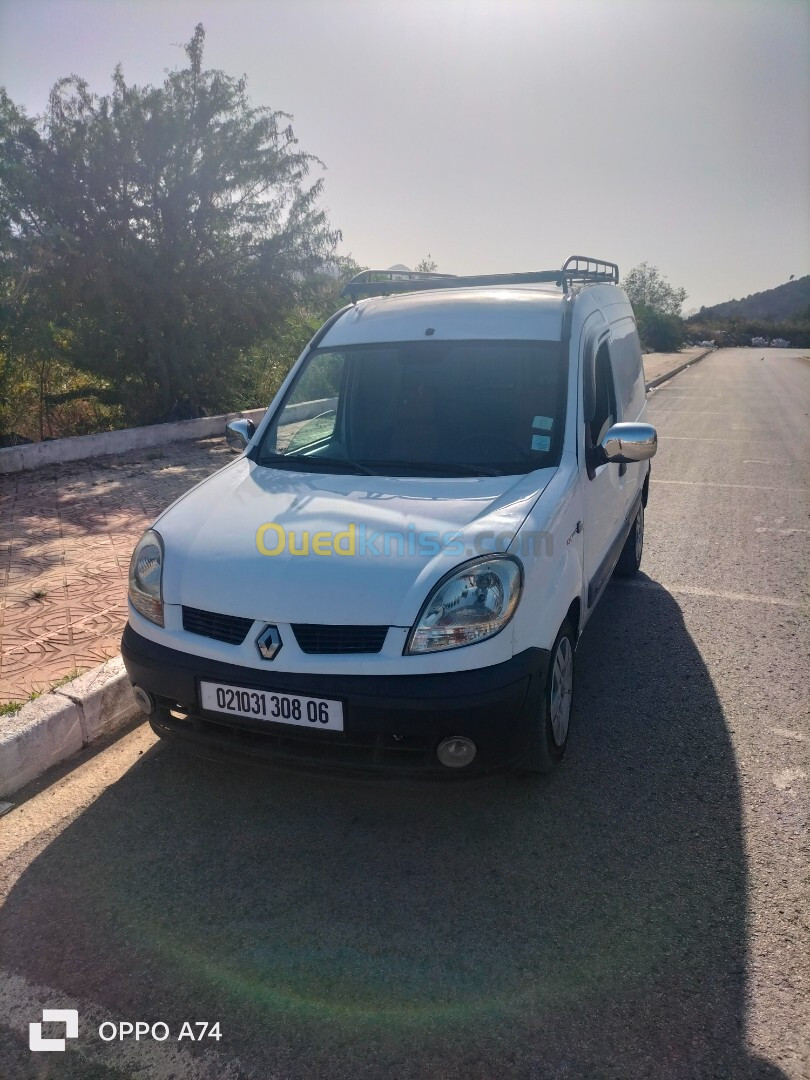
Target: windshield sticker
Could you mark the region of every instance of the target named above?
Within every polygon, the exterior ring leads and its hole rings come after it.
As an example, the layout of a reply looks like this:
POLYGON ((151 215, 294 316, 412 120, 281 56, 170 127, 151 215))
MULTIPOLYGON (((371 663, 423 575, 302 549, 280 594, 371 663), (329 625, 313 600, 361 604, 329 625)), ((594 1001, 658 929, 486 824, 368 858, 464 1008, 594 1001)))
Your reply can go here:
POLYGON ((553 427, 553 418, 545 416, 535 416, 532 425, 533 428, 541 431, 551 431, 553 427))
POLYGON ((531 442, 531 449, 538 451, 548 451, 550 447, 550 436, 544 435, 533 435, 531 442))

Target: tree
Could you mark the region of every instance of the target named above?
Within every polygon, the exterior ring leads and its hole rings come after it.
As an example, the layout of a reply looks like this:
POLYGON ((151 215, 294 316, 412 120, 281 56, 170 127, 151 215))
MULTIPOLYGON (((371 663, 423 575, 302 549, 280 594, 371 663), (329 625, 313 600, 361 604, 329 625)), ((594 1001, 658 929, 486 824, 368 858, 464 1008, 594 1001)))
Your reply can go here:
POLYGON ((437 272, 437 263, 431 258, 430 252, 428 255, 417 263, 415 267, 415 271, 420 272, 437 272))
POLYGON ((262 405, 270 401, 306 345, 329 316, 348 304, 346 298, 340 295, 342 288, 354 275, 367 268, 359 265, 350 255, 334 257, 331 273, 321 278, 316 293, 306 304, 295 307, 287 313, 283 322, 273 328, 270 334, 246 354, 246 397, 252 405, 262 405))
POLYGON ((283 324, 288 313, 309 298, 333 258, 339 237, 317 205, 323 181, 308 182, 308 172, 319 159, 299 149, 287 114, 250 104, 244 79, 202 68, 204 29, 200 23, 185 48, 188 66, 169 73, 161 87, 128 85, 118 67, 110 95, 95 97, 75 75, 55 83, 45 116, 31 120, 1 92, 0 101, 0 270, 17 283, 19 295, 3 328, 13 339, 24 307, 54 329, 54 346, 63 360, 113 386, 132 420, 150 420, 166 414, 182 397, 214 409, 231 406, 245 355, 254 345, 283 324))
POLYGON ((656 267, 652 267, 647 262, 643 262, 626 273, 623 282, 623 286, 633 306, 644 307, 664 315, 672 315, 680 317, 682 306, 687 296, 686 289, 671 286, 656 267))
POLYGON ((643 261, 624 276, 623 286, 634 308, 640 338, 645 347, 658 351, 677 351, 684 339, 684 324, 680 313, 687 294, 685 289, 673 287, 660 273, 658 269, 643 261))
POLYGON ((669 315, 644 307, 635 307, 637 326, 642 345, 649 350, 659 352, 677 352, 683 344, 685 337, 684 321, 675 315, 669 315))

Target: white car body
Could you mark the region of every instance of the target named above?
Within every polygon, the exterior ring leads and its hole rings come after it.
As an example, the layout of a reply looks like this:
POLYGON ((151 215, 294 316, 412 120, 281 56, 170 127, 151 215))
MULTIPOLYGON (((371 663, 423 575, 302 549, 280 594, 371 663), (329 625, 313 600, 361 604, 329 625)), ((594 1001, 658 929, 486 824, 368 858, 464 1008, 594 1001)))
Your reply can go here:
POLYGON ((267 679, 270 664, 257 648, 257 636, 267 624, 276 627, 282 645, 272 660, 272 677, 417 677, 494 668, 534 649, 550 654, 567 619, 578 636, 594 609, 647 493, 648 460, 603 463, 588 471, 586 459, 583 381, 600 346, 606 345, 613 367, 617 422, 643 423, 646 407, 641 352, 631 305, 617 284, 597 282, 566 292, 545 284, 451 288, 361 300, 338 315, 316 341, 319 348, 420 341, 428 330, 437 341, 566 342, 567 390, 561 450, 557 464, 518 475, 444 476, 361 475, 282 470, 266 467, 251 456, 281 408, 312 346, 307 347, 280 389, 243 454, 175 502, 153 524, 163 543, 162 596, 164 625, 157 625, 131 605, 124 654, 132 679, 153 696, 132 642, 137 638, 193 659, 197 670, 224 664, 245 672, 236 685, 267 679), (465 646, 407 655, 407 640, 433 587, 462 563, 495 550, 517 555, 522 571, 522 595, 512 618, 499 633, 465 646), (433 552, 401 550, 394 544, 386 555, 262 555, 256 538, 265 523, 309 534, 342 534, 361 524, 370 533, 439 534, 433 552), (292 627, 296 624, 387 626, 380 651, 356 654, 315 654, 301 650, 292 627), (184 630, 183 607, 251 620, 253 625, 239 645, 184 630))

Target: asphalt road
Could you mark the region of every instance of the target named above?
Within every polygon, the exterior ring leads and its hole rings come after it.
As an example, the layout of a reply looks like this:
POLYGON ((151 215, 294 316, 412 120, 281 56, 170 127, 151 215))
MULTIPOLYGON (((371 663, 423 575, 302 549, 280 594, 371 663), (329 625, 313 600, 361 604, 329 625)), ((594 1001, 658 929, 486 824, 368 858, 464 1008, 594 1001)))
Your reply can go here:
POLYGON ((808 453, 810 364, 787 350, 718 351, 660 388, 650 398, 651 418, 659 430, 642 577, 609 588, 580 645, 573 739, 563 768, 542 783, 509 778, 459 790, 366 786, 183 758, 158 745, 143 726, 98 752, 1 819, 3 906, 0 915, 0 1077, 101 1078, 493 1080, 808 1077, 807 775, 808 771, 808 453), (29 1053, 26 1032, 43 1007, 79 1009, 79 1037, 62 1053, 29 1053), (165 1022, 170 1038, 102 1042, 98 1025, 123 1021, 165 1022), (219 1022, 222 1038, 177 1041, 184 1021, 219 1022))

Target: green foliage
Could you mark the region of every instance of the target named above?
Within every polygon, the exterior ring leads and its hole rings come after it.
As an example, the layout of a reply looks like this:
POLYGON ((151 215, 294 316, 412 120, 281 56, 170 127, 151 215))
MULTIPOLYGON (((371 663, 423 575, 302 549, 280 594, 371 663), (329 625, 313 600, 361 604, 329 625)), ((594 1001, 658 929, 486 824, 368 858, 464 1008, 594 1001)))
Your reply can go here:
POLYGON ((289 313, 283 323, 262 341, 253 346, 247 354, 244 372, 243 396, 250 396, 253 407, 270 402, 292 366, 322 322, 319 315, 300 307, 289 313))
POLYGON ((656 267, 652 267, 647 262, 642 262, 631 270, 624 278, 622 284, 630 300, 634 307, 642 307, 661 314, 679 316, 687 294, 685 289, 671 286, 656 267))
POLYGON ((322 275, 318 281, 317 289, 306 305, 295 308, 288 313, 283 322, 247 353, 243 370, 242 397, 238 407, 256 406, 270 402, 289 371, 307 344, 327 318, 346 304, 346 300, 339 295, 344 284, 362 269, 350 256, 339 256, 334 259, 335 272, 330 275, 322 275))
POLYGON ((634 306, 639 335, 643 346, 650 350, 658 352, 677 352, 685 340, 683 320, 676 315, 663 313, 642 305, 634 306))
POLYGON ((732 321, 752 324, 801 322, 810 320, 810 274, 788 282, 777 287, 750 295, 740 300, 733 300, 709 307, 703 307, 690 320, 701 324, 732 321))
POLYGON ((625 276, 622 284, 634 308, 640 338, 643 346, 650 350, 665 352, 677 351, 683 343, 685 336, 681 310, 687 294, 685 289, 672 287, 657 268, 643 261, 625 276))
MULTIPOLYGON (((317 205, 323 181, 307 182, 315 157, 299 150, 287 114, 250 105, 244 81, 202 67, 204 31, 200 24, 185 49, 188 66, 168 74, 161 87, 128 85, 119 67, 109 96, 97 97, 75 75, 55 83, 45 116, 31 121, 0 90, 0 289, 7 302, 0 317, 0 348, 6 380, 23 364, 30 380, 38 365, 61 365, 90 379, 99 390, 112 395, 127 422, 145 422, 165 416, 181 398, 214 412, 241 404, 256 373, 254 351, 262 341, 276 340, 276 364, 282 364, 307 317, 296 314, 311 303, 315 312, 323 301, 324 280, 339 238, 317 205)), ((63 395, 72 389, 58 373, 40 380, 39 404, 59 386, 63 395)))
POLYGON ((58 352, 44 349, 36 353, 30 352, 24 355, 0 354, 0 432, 11 432, 32 440, 93 433, 124 426, 125 414, 114 389, 98 382, 60 359, 58 352))
POLYGON ((810 274, 801 278, 787 282, 772 289, 753 294, 741 300, 733 300, 710 307, 703 307, 686 321, 689 332, 693 338, 717 340, 718 344, 749 345, 753 337, 762 337, 769 341, 778 338, 786 339, 793 347, 804 348, 810 346, 810 274))

